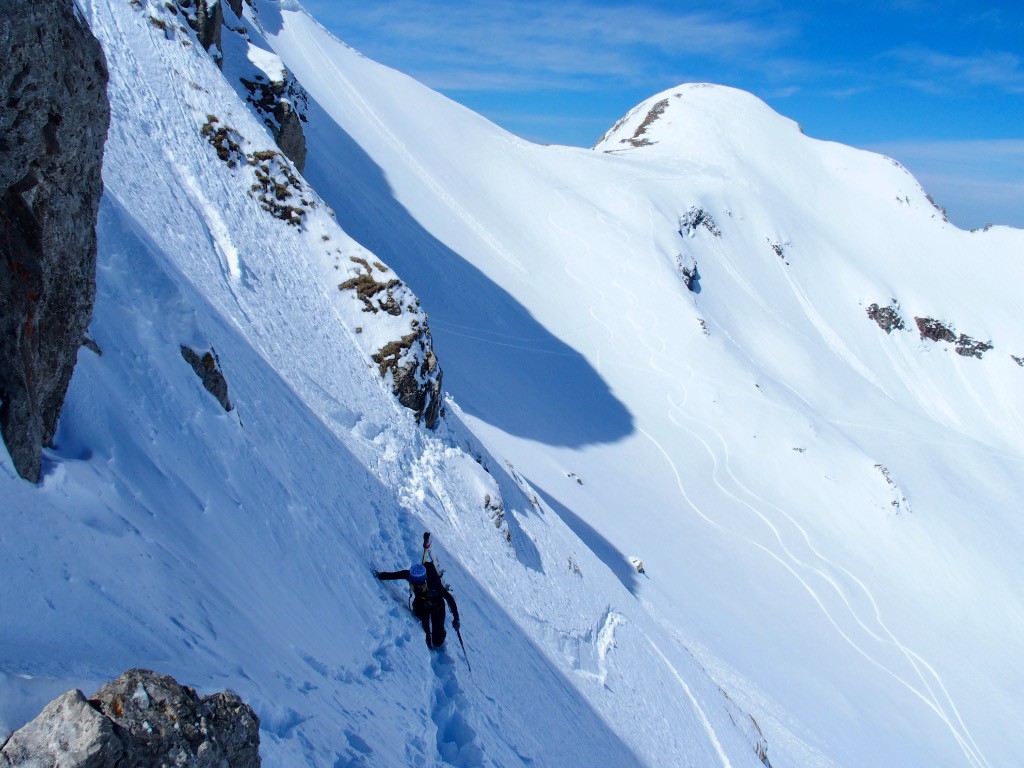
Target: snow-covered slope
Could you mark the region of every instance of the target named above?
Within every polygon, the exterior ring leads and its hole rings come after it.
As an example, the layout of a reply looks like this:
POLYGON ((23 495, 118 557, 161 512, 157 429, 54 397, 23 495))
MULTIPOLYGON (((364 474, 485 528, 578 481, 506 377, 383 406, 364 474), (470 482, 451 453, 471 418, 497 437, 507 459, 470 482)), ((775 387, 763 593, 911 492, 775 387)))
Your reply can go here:
POLYGON ((266 765, 654 765, 723 766, 793 766, 1013 765, 1021 753, 1022 521, 1024 333, 1019 321, 1024 232, 1003 228, 967 234, 947 224, 910 175, 886 158, 811 139, 750 95, 722 87, 680 86, 642 103, 591 150, 531 145, 335 40, 293 1, 256 0, 240 21, 226 8, 223 73, 164 2, 80 2, 110 61, 113 122, 107 150, 94 336, 104 356, 83 349, 43 483, 28 487, 0 454, 4 525, 0 538, 0 732, 15 728, 66 687, 92 689, 129 666, 150 666, 206 691, 231 686, 258 710, 266 765), (430 656, 400 590, 372 580, 371 567, 402 568, 430 528, 460 607, 472 674, 452 643, 444 656, 430 656), (435 433, 397 402, 372 355, 426 324, 425 310, 451 399, 435 433), (307 92, 305 177, 276 152, 265 114, 252 113, 235 78, 285 66, 307 92), (216 350, 236 409, 225 414, 182 359, 181 346, 216 350), (366 311, 356 292, 337 289, 362 271, 396 287, 398 314, 366 311), (941 320, 928 332, 951 341, 922 340, 913 318, 941 320), (878 318, 907 325, 886 334, 867 314, 878 318))
POLYGON ((1024 233, 1006 228, 964 233, 946 222, 911 176, 889 159, 809 138, 754 98, 731 89, 691 84, 654 96, 611 130, 594 151, 529 145, 415 82, 352 52, 292 5, 258 4, 269 42, 311 94, 307 177, 334 207, 344 228, 410 280, 429 312, 448 386, 489 448, 508 459, 666 628, 688 647, 764 729, 776 764, 1009 765, 1024 747, 1017 728, 1024 675, 1017 651, 1024 626, 1020 568, 1023 442, 1021 284, 1024 233), (897 313, 907 328, 886 333, 867 314, 897 313), (649 578, 636 579, 624 560, 642 556, 649 578), (935 343, 919 334, 915 317, 933 334, 952 338, 935 343), (695 264, 699 294, 686 289, 695 264))
MULTIPOLYGON (((96 0, 80 4, 109 59, 113 118, 105 157, 96 312, 90 332, 102 354, 83 348, 42 482, 36 487, 19 480, 6 454, 0 453, 0 492, 3 502, 0 566, 0 731, 4 735, 34 716, 45 701, 72 686, 92 693, 101 682, 132 666, 151 667, 205 691, 231 687, 254 706, 262 721, 262 753, 267 766, 550 765, 759 765, 766 746, 755 722, 722 691, 671 629, 661 625, 512 465, 482 445, 454 400, 435 432, 427 431, 394 397, 373 356, 387 342, 425 329, 426 316, 392 270, 345 234, 322 199, 276 150, 262 115, 252 112, 169 3, 96 0), (435 531, 438 558, 459 602, 472 674, 452 643, 443 655, 428 652, 401 590, 375 581, 372 568, 400 568, 419 556, 416 546, 424 529, 435 531), (233 411, 225 412, 183 360, 182 346, 209 353, 226 375, 233 411), (379 313, 341 285, 360 276, 362 266, 392 292, 379 313)), ((223 9, 232 30, 240 23, 223 9)))

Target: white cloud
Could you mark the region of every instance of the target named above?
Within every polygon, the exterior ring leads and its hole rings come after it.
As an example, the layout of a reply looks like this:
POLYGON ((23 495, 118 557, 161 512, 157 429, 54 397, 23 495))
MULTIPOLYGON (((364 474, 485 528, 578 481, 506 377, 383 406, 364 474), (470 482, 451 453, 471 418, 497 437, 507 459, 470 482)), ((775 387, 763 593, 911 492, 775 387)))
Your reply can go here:
POLYGON ((958 56, 914 46, 891 51, 890 56, 901 64, 904 69, 902 75, 905 83, 930 93, 941 93, 955 87, 989 87, 1013 94, 1024 94, 1024 61, 1019 54, 1002 51, 988 51, 978 55, 958 56))
POLYGON ((346 29, 362 34, 371 33, 375 48, 370 55, 405 69, 431 86, 450 89, 506 90, 595 88, 610 78, 623 82, 649 82, 656 79, 650 69, 669 57, 693 56, 740 61, 776 50, 792 33, 779 26, 763 28, 751 21, 730 18, 724 13, 673 11, 639 5, 596 6, 577 0, 559 4, 529 0, 509 2, 445 3, 405 0, 367 7, 355 4, 337 4, 323 0, 309 0, 304 5, 346 39, 346 29))

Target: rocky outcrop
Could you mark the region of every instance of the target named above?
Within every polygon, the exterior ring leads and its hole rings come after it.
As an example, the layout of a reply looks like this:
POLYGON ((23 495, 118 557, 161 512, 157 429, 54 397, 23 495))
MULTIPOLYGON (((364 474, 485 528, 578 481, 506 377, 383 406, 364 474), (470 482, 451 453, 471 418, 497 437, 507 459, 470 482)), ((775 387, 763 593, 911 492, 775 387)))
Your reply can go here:
POLYGON ((34 482, 40 477, 42 447, 52 440, 83 336, 90 322, 95 294, 96 246, 95 224, 102 190, 101 160, 109 119, 109 104, 106 97, 107 69, 100 45, 76 13, 74 4, 63 0, 6 0, 0 19, 0 401, 0 429, 19 475, 34 482))
POLYGON ((241 134, 230 126, 223 124, 216 115, 208 115, 206 123, 200 128, 200 132, 212 146, 218 158, 231 169, 245 169, 252 174, 253 182, 250 187, 250 195, 256 199, 261 208, 273 216, 295 227, 302 227, 308 211, 317 206, 307 185, 294 172, 294 168, 281 153, 270 150, 261 150, 246 154, 243 147, 247 142, 241 134))
POLYGON ((284 155, 289 158, 299 171, 303 171, 307 153, 305 136, 302 125, 307 119, 304 112, 308 99, 306 92, 286 70, 281 80, 274 80, 265 75, 257 73, 250 78, 244 77, 238 78, 247 92, 247 99, 267 126, 284 155))
POLYGON ((0 768, 39 766, 54 766, 82 768, 113 768, 122 764, 124 749, 114 730, 114 723, 94 708, 79 690, 66 693, 48 704, 37 718, 13 734, 0 750, 0 768))
MULTIPOLYGON (((944 342, 953 344, 955 352, 960 356, 982 359, 984 353, 995 348, 990 341, 980 341, 962 333, 958 334, 953 326, 931 317, 915 317, 914 320, 922 341, 944 342)), ((889 335, 893 330, 901 331, 908 328, 899 311, 899 302, 894 298, 888 307, 881 307, 875 302, 866 309, 867 316, 873 320, 889 335)))
POLYGON ((943 341, 951 343, 956 341, 957 337, 953 330, 942 322, 930 317, 915 317, 915 322, 918 328, 921 340, 930 340, 936 342, 943 341))
POLYGON ((701 293, 700 278, 701 278, 696 260, 691 257, 688 263, 682 254, 677 254, 676 259, 677 270, 682 278, 688 290, 697 294, 701 293))
POLYGON ((888 307, 881 307, 876 303, 871 304, 866 311, 869 318, 875 321, 878 326, 888 334, 895 330, 903 330, 907 327, 899 312, 899 302, 894 298, 888 307))
POLYGON ((679 219, 679 226, 678 231, 681 236, 692 238, 700 227, 704 227, 710 234, 716 237, 721 237, 721 232, 711 214, 702 208, 691 206, 679 219))
POLYGON ((190 347, 182 345, 180 349, 182 356, 201 380, 205 388, 220 404, 227 413, 234 408, 229 398, 227 381, 221 369, 216 352, 212 349, 201 355, 190 347))
POLYGON ((434 428, 441 412, 442 371, 432 347, 432 339, 425 315, 420 308, 419 301, 407 286, 385 264, 358 256, 351 256, 350 261, 354 265, 352 277, 337 286, 342 292, 351 291, 354 298, 362 304, 362 311, 381 317, 380 330, 404 328, 400 335, 393 330, 385 331, 396 334, 370 355, 382 377, 391 376, 393 393, 403 405, 414 412, 417 422, 421 421, 430 429, 434 428))
POLYGON ((958 336, 953 328, 931 317, 914 317, 922 340, 942 341, 954 344, 956 353, 964 357, 971 357, 982 359, 984 353, 994 348, 991 342, 982 342, 962 333, 958 336))
POLYGON ((156 766, 187 766, 191 768, 258 768, 261 763, 259 755, 259 719, 250 707, 230 690, 200 698, 193 689, 179 685, 173 678, 134 668, 103 687, 88 701, 80 691, 71 691, 50 703, 36 719, 12 735, 0 750, 0 768, 33 768, 44 766, 67 768, 152 768, 156 766))
POLYGON ((632 137, 621 139, 619 143, 627 143, 635 147, 650 146, 654 143, 646 136, 648 128, 655 123, 660 116, 664 113, 668 106, 669 101, 667 98, 659 101, 653 105, 645 118, 637 128, 632 137))
POLYGON ((282 155, 271 150, 265 150, 252 153, 248 158, 256 180, 250 192, 258 201, 261 208, 273 216, 295 227, 302 227, 307 211, 316 206, 311 194, 307 196, 306 186, 282 155))
POLYGON ((386 376, 389 371, 393 377, 393 392, 402 404, 414 412, 418 423, 421 419, 428 429, 433 429, 440 414, 442 373, 432 347, 429 329, 422 327, 412 333, 384 345, 372 358, 378 365, 381 376, 386 376))
POLYGON ((974 339, 966 335, 961 333, 956 343, 955 348, 956 353, 964 357, 973 357, 981 360, 984 353, 994 348, 991 342, 985 342, 974 339))
POLYGON ((212 46, 216 59, 221 60, 222 44, 222 28, 224 21, 223 10, 220 0, 177 0, 177 6, 185 18, 190 27, 195 31, 198 41, 204 50, 210 51, 212 46))

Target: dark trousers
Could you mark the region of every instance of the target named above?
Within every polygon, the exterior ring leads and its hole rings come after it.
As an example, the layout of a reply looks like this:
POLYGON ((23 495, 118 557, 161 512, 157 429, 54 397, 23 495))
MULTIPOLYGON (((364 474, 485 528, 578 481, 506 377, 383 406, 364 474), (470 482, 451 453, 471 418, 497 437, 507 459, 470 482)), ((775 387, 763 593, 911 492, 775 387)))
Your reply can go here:
POLYGON ((426 643, 429 649, 439 649, 444 643, 446 636, 445 624, 446 614, 445 607, 443 603, 431 608, 423 607, 415 613, 420 618, 425 634, 426 643))

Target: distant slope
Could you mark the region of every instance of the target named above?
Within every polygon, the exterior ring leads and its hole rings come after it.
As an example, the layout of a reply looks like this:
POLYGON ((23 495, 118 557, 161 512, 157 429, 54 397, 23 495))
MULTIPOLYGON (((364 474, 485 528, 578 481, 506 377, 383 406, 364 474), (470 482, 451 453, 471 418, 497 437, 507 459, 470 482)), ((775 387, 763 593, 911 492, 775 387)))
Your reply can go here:
POLYGON ((348 231, 409 279, 428 309, 450 389, 492 451, 505 456, 670 631, 693 650, 734 699, 755 715, 780 765, 1010 765, 1024 746, 1015 728, 1024 673, 1015 648, 1024 628, 1024 599, 1019 591, 1024 491, 1018 479, 1024 457, 1019 283, 1024 232, 1003 228, 969 234, 949 225, 909 174, 889 159, 810 138, 748 94, 721 87, 685 86, 655 96, 626 117, 593 151, 529 145, 406 77, 359 56, 290 4, 257 3, 268 40, 311 95, 308 175, 348 231), (889 307, 906 325, 887 334, 869 315, 889 307), (622 565, 627 555, 641 555, 649 578, 632 583, 622 565), (695 267, 700 293, 687 290, 695 267))

